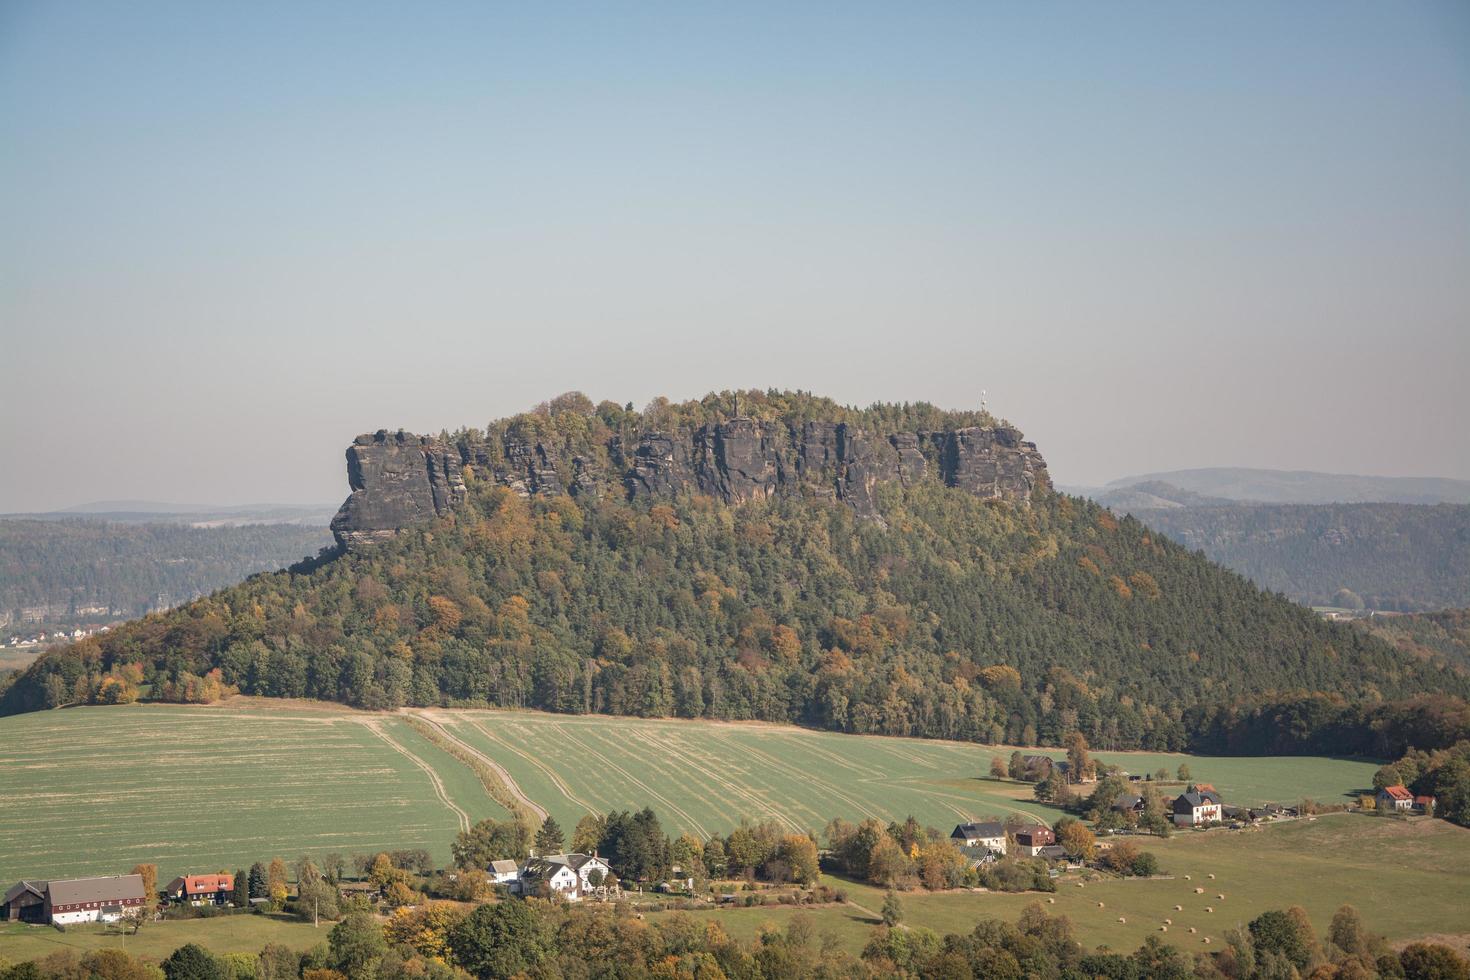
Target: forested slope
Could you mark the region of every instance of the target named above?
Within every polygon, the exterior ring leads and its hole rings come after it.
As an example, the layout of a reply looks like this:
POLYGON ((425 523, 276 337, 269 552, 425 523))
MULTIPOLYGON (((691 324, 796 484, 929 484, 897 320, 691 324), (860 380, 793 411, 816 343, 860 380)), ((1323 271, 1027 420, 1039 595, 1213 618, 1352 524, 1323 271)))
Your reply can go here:
POLYGON ((380 709, 406 704, 490 704, 562 711, 784 720, 848 731, 1052 744, 1078 729, 1096 746, 1281 751, 1397 751, 1420 730, 1461 718, 1454 702, 1383 703, 1432 691, 1464 696, 1467 677, 1441 660, 1408 657, 1358 630, 1321 623, 1313 614, 1090 502, 1045 492, 1026 505, 982 499, 932 482, 878 486, 879 522, 826 500, 796 497, 732 505, 689 493, 663 500, 557 496, 525 498, 467 473, 465 501, 454 511, 371 549, 293 571, 262 575, 181 608, 45 656, 11 684, 2 701, 9 713, 118 694, 139 674, 161 691, 202 690, 188 680, 218 667, 221 682, 261 696, 320 698, 380 709))

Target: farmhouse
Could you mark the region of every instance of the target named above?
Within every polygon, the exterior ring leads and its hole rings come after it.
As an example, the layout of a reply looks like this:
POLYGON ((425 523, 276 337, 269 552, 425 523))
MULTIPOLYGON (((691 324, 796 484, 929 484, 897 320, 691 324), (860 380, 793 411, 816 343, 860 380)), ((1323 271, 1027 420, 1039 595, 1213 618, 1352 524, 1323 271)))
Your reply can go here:
POLYGON ((951 835, 951 841, 962 848, 990 851, 1002 855, 1006 853, 1007 839, 1004 825, 999 822, 990 821, 978 823, 973 822, 957 825, 951 835))
POLYGON ((1019 851, 1027 856, 1035 857, 1041 854, 1044 848, 1055 844, 1055 835, 1051 828, 1043 826, 1032 826, 1019 831, 1015 835, 1016 843, 1019 851))
POLYGON ((208 905, 217 905, 222 906, 228 903, 233 892, 234 884, 233 874, 204 874, 202 875, 188 875, 177 877, 166 886, 165 893, 171 901, 197 906, 208 905))
POLYGON ((1202 791, 1197 787, 1176 797, 1172 806, 1172 814, 1174 823, 1179 826, 1198 826, 1221 822, 1223 815, 1223 807, 1219 794, 1207 789, 1202 791))
POLYGON ((23 880, 6 892, 4 897, 5 919, 30 923, 64 925, 93 921, 112 921, 140 913, 147 903, 141 875, 129 875, 50 881, 23 880))
POLYGON ((1430 815, 1434 814, 1437 805, 1437 801, 1435 797, 1430 795, 1419 795, 1414 798, 1413 807, 1415 811, 1430 815))
POLYGON ((1414 796, 1407 788, 1401 785, 1383 787, 1377 795, 1377 807, 1380 811, 1401 812, 1407 812, 1412 810, 1414 805, 1414 796))
POLYGON ((520 868, 514 860, 502 859, 491 862, 488 870, 494 883, 499 884, 509 884, 518 880, 520 876, 520 868))
POLYGON ((612 880, 611 869, 605 861, 596 855, 573 853, 530 858, 520 873, 517 892, 524 896, 547 897, 561 897, 568 901, 579 901, 612 880))

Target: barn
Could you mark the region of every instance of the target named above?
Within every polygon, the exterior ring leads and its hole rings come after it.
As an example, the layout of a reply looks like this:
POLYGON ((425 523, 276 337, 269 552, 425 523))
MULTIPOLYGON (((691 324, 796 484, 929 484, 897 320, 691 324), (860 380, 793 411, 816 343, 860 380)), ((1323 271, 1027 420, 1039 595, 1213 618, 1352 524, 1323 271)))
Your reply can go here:
POLYGON ((141 912, 148 902, 141 875, 126 875, 48 881, 22 880, 6 892, 4 898, 4 919, 11 921, 64 925, 93 921, 112 921, 141 912))

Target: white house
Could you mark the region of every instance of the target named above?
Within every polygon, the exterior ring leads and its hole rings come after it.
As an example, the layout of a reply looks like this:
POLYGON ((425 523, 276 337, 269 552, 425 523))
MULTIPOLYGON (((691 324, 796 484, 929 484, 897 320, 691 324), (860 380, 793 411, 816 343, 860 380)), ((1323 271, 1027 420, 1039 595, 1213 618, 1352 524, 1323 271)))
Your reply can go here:
POLYGON ((519 880, 521 870, 515 861, 506 859, 491 861, 489 870, 493 883, 509 885, 519 880))
POLYGON ((1408 812, 1412 810, 1414 805, 1414 795, 1403 785, 1386 786, 1379 791, 1377 798, 1377 809, 1396 812, 1408 812))
POLYGON ((1218 794, 1210 790, 1202 790, 1195 788, 1176 797, 1172 807, 1173 822, 1179 826, 1198 826, 1221 822, 1223 815, 1223 804, 1218 794))
POLYGON ((951 842, 973 854, 980 854, 987 851, 1000 855, 1005 855, 1007 846, 1007 837, 1005 827, 1001 822, 974 822, 957 825, 951 835, 951 842))
POLYGON ((609 865, 597 855, 574 853, 529 858, 519 876, 519 893, 526 896, 561 897, 569 901, 578 901, 614 880, 609 865), (595 873, 597 884, 592 882, 595 873))

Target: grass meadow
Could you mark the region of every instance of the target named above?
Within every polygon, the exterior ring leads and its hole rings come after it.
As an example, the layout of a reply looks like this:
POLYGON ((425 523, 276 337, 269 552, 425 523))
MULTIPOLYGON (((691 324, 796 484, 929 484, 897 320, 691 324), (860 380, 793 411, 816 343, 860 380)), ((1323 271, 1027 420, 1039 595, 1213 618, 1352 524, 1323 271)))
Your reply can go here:
MULTIPOLYGON (((1015 919, 1026 905, 1040 901, 1049 914, 1067 916, 1084 946, 1131 950, 1152 934, 1189 952, 1205 948, 1206 936, 1217 949, 1225 930, 1243 925, 1264 910, 1299 905, 1306 909, 1320 934, 1325 934, 1334 911, 1345 902, 1357 906, 1371 929, 1397 941, 1432 934, 1465 934, 1470 926, 1470 830, 1427 819, 1405 822, 1348 813, 1268 826, 1257 831, 1184 833, 1167 840, 1146 839, 1172 877, 1152 879, 1098 879, 1078 887, 1075 873, 1061 880, 1055 896, 963 891, 901 894, 905 924, 945 933, 970 931, 981 918, 1015 919)), ((809 910, 775 907, 687 913, 719 921, 730 934, 749 938, 765 927, 782 928, 794 916, 808 916, 815 930, 832 934, 844 948, 858 952, 876 927, 876 914, 885 898, 882 889, 828 879, 846 889, 850 904, 809 910)))
POLYGON ((192 942, 218 953, 255 953, 268 943, 278 943, 297 950, 305 950, 325 941, 331 924, 327 922, 319 928, 287 917, 251 914, 222 916, 214 918, 147 923, 137 935, 129 936, 101 925, 71 926, 64 933, 48 927, 8 923, 0 924, 0 958, 16 962, 44 957, 60 950, 70 949, 79 954, 102 948, 121 948, 134 955, 161 960, 181 945, 192 942))

